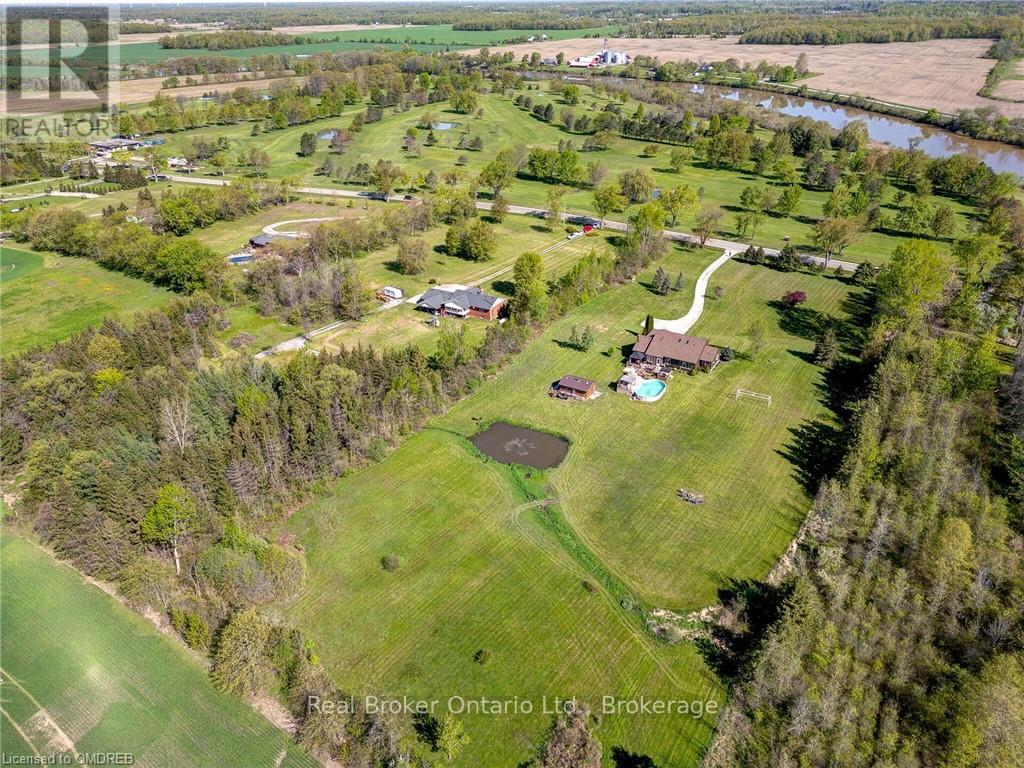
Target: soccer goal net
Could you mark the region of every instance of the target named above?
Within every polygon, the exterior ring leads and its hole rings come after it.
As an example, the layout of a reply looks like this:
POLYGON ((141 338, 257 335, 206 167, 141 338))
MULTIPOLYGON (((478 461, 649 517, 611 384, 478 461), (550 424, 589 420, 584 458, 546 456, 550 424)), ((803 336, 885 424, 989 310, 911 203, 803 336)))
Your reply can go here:
POLYGON ((772 397, 771 395, 738 388, 735 393, 735 399, 738 400, 744 398, 765 402, 770 408, 772 401, 772 397))

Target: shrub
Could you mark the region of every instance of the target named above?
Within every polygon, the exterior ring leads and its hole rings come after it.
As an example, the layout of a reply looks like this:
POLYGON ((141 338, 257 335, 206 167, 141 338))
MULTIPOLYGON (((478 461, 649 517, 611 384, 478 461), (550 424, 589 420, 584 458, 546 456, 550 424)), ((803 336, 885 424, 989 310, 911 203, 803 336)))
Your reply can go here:
POLYGON ((482 666, 487 664, 492 660, 493 656, 492 652, 487 649, 479 649, 474 655, 474 661, 482 666))
POLYGON ((387 572, 392 573, 398 570, 400 566, 400 562, 397 556, 392 554, 388 554, 381 558, 381 567, 387 572))

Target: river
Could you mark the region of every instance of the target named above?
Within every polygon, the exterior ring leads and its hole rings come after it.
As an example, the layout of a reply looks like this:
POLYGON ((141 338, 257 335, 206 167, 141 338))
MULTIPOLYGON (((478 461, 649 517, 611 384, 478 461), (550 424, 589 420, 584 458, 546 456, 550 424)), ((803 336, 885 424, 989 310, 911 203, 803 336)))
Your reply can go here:
POLYGON ((941 129, 923 125, 904 119, 882 115, 859 109, 816 100, 778 94, 767 95, 755 90, 725 88, 718 86, 692 85, 691 91, 754 104, 790 116, 806 117, 825 122, 838 129, 851 120, 859 120, 866 124, 869 138, 875 142, 888 144, 894 147, 907 148, 913 141, 929 157, 946 157, 960 152, 977 157, 997 172, 1012 172, 1024 178, 1024 149, 1000 143, 972 139, 941 129))

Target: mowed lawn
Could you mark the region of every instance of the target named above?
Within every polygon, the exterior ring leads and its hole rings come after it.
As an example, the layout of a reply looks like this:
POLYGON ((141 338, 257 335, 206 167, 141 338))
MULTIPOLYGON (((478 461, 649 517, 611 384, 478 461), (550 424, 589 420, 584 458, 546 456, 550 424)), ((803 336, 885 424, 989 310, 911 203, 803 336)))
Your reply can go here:
MULTIPOLYGON (((168 135, 167 152, 183 151, 193 136, 230 138, 232 157, 254 146, 269 152, 273 161, 269 170, 270 178, 293 178, 313 187, 360 188, 315 173, 330 155, 336 168, 349 169, 358 162, 374 163, 381 158, 399 163, 414 180, 432 170, 438 175, 455 167, 459 157, 465 158, 465 165, 459 166, 467 179, 473 178, 500 150, 518 145, 556 147, 560 141, 571 141, 579 149, 586 137, 565 132, 557 123, 557 114, 571 106, 545 91, 527 91, 535 103, 553 103, 556 115, 556 123, 545 123, 512 103, 515 94, 504 96, 489 94, 481 97, 482 116, 458 114, 447 109, 444 103, 412 108, 399 114, 388 112, 380 122, 365 125, 342 155, 330 154, 328 141, 320 140, 316 153, 304 159, 297 154, 301 134, 348 126, 359 107, 351 107, 344 116, 253 136, 249 124, 205 128, 168 135), (441 120, 458 124, 450 130, 435 130, 436 146, 423 146, 420 157, 409 157, 401 148, 407 130, 416 126, 423 114, 429 112, 441 120), (478 153, 457 148, 462 136, 482 138, 485 147, 478 153)), ((615 180, 622 172, 640 167, 649 170, 661 190, 685 183, 698 190, 704 203, 721 206, 725 212, 720 235, 741 240, 735 228, 741 192, 747 186, 772 184, 776 180, 725 168, 712 168, 697 160, 676 174, 669 167, 670 146, 664 144, 656 157, 643 157, 646 142, 618 137, 606 151, 581 153, 582 163, 599 162, 607 168, 607 180, 615 180)), ((826 191, 804 189, 801 204, 793 217, 768 216, 751 239, 764 246, 781 247, 788 237, 800 250, 813 251, 812 229, 829 195, 826 191)), ((888 232, 873 231, 864 233, 845 253, 847 260, 886 263, 901 238, 888 232)), ((544 207, 551 185, 528 179, 517 179, 504 193, 512 204, 544 207)), ((587 114, 595 117, 610 101, 584 87, 580 104, 570 107, 577 117, 587 114)), ((592 189, 569 189, 564 200, 568 211, 593 214, 592 189)), ((959 201, 940 198, 957 212, 957 225, 962 233, 971 222, 972 210, 959 201)), ((694 226, 694 212, 680 217, 674 228, 691 232, 694 226)), ((887 216, 896 217, 895 190, 889 190, 883 210, 887 216)), ((633 114, 638 102, 630 101, 622 105, 623 114, 633 114)), ((623 221, 634 209, 610 216, 623 221)), ((758 131, 762 141, 771 138, 767 132, 758 131)), ((418 131, 421 145, 426 137, 426 131, 418 131)), ((940 241, 940 247, 949 248, 948 241, 940 241)))
POLYGON ((197 660, 142 619, 27 540, 6 533, 2 546, 3 607, 2 666, 2 735, 4 756, 60 753, 127 752, 141 768, 222 766, 226 768, 312 768, 316 765, 274 727, 239 699, 215 691, 197 660), (46 717, 72 742, 61 739, 46 717))
MULTIPOLYGON (((850 288, 840 280, 727 263, 711 282, 726 289, 723 299, 710 301, 696 331, 743 351, 745 327, 757 317, 767 325, 767 343, 757 359, 732 361, 708 375, 675 376, 661 402, 636 403, 610 390, 622 367, 622 354, 649 311, 660 317, 678 317, 689 307, 695 278, 717 253, 676 248, 661 262, 673 276, 682 272, 688 289, 662 297, 648 290, 651 270, 631 284, 611 290, 552 326, 498 376, 404 444, 380 464, 339 481, 330 495, 298 512, 288 523, 306 548, 310 579, 305 593, 287 612, 316 638, 323 659, 346 690, 447 701, 450 696, 503 698, 575 695, 598 706, 602 695, 684 699, 721 697, 719 686, 691 645, 669 646, 656 640, 602 588, 594 595, 581 587, 583 578, 595 581, 543 526, 506 467, 481 459, 465 439, 487 422, 505 419, 561 433, 573 442, 564 465, 536 478, 601 561, 651 606, 690 610, 715 602, 715 590, 732 578, 762 578, 791 540, 809 503, 783 454, 803 421, 825 415, 818 401, 821 372, 801 357, 814 343, 782 328, 796 328, 768 304, 788 290, 806 290, 809 309, 838 314, 850 288), (568 372, 595 379, 603 395, 590 403, 555 401, 546 394, 551 382, 568 372), (591 327, 597 342, 585 353, 565 345, 573 328, 591 327), (774 394, 772 407, 731 398, 737 386, 774 394), (701 507, 684 506, 674 495, 680 485, 705 493, 709 501, 701 507), (398 555, 402 566, 392 574, 381 569, 381 557, 398 555), (494 659, 484 667, 472 660, 478 649, 491 650, 494 659)), ((616 747, 652 758, 657 765, 693 766, 706 745, 712 718, 623 715, 606 717, 598 732, 608 754, 616 747)), ((541 738, 548 717, 533 715, 464 716, 472 741, 460 765, 513 764, 541 738)))
POLYGON ((715 602, 717 589, 729 578, 762 578, 789 542, 810 504, 795 477, 797 469, 785 456, 795 447, 795 430, 809 420, 828 417, 821 399, 822 370, 808 362, 815 340, 786 330, 800 325, 790 321, 819 312, 843 318, 849 284, 830 277, 780 272, 729 261, 710 280, 725 290, 723 299, 708 299, 703 317, 690 332, 743 353, 752 347, 744 332, 756 320, 766 327, 766 344, 756 359, 736 359, 705 375, 675 374, 663 399, 653 404, 632 402, 611 389, 647 312, 662 318, 679 317, 690 306, 697 261, 710 259, 679 250, 664 262, 671 275, 680 268, 688 278, 686 291, 658 297, 645 287, 645 279, 602 295, 544 333, 499 378, 456 406, 444 422, 468 437, 481 423, 504 419, 569 436, 572 445, 565 463, 551 474, 568 519, 603 562, 652 605, 687 611, 715 602), (553 400, 546 395, 549 384, 568 372, 597 381, 604 396, 586 404, 553 400), (770 305, 791 289, 805 291, 809 300, 794 316, 770 305), (580 352, 566 345, 572 326, 592 328, 596 340, 590 352, 580 352), (679 502, 675 493, 680 487, 705 494, 706 502, 698 507, 679 502), (738 387, 773 396, 772 405, 734 397, 738 387))
MULTIPOLYGON (((308 579, 304 595, 287 613, 315 639, 320 658, 343 688, 357 696, 375 695, 437 702, 436 717, 444 716, 450 697, 472 740, 455 766, 513 765, 529 756, 551 720, 543 702, 574 697, 598 707, 604 695, 721 702, 724 692, 703 667, 693 647, 659 645, 604 592, 592 594, 582 585, 587 576, 534 522, 503 466, 481 460, 462 438, 440 429, 426 429, 408 440, 384 462, 337 483, 332 494, 297 513, 289 524, 306 548, 308 579), (459 701, 500 701, 511 709, 499 714, 459 714, 459 701), (402 565, 392 574, 381 568, 381 557, 396 554, 402 565), (492 652, 490 663, 481 666, 473 657, 481 648, 492 652), (517 702, 528 702, 533 712, 516 712, 517 702)), ((658 765, 693 765, 710 738, 713 718, 677 714, 655 717, 605 716, 599 733, 607 749, 617 746, 653 757, 658 765)))
POLYGON ((163 307, 173 299, 173 293, 140 280, 107 270, 88 259, 66 257, 51 253, 40 253, 4 244, 0 249, 0 344, 4 356, 15 354, 36 346, 48 346, 88 327, 100 324, 105 317, 122 317, 135 311, 163 307))

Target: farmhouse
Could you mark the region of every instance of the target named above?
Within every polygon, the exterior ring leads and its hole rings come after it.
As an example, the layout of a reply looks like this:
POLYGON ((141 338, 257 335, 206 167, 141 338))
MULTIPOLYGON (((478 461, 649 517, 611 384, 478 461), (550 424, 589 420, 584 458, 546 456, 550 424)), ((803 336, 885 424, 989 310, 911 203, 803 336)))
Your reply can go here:
POLYGON ((686 335, 664 330, 655 330, 650 333, 639 336, 630 356, 630 362, 660 367, 664 366, 689 370, 711 370, 719 363, 721 354, 720 349, 710 344, 707 339, 686 335))
POLYGON ((473 316, 492 320, 497 318, 507 301, 486 293, 477 287, 467 287, 450 285, 432 288, 422 294, 417 302, 416 307, 435 315, 461 317, 473 316))
POLYGON ((595 382, 573 375, 564 375, 559 381, 554 384, 552 391, 555 396, 565 399, 569 398, 587 400, 596 397, 596 386, 595 382))

